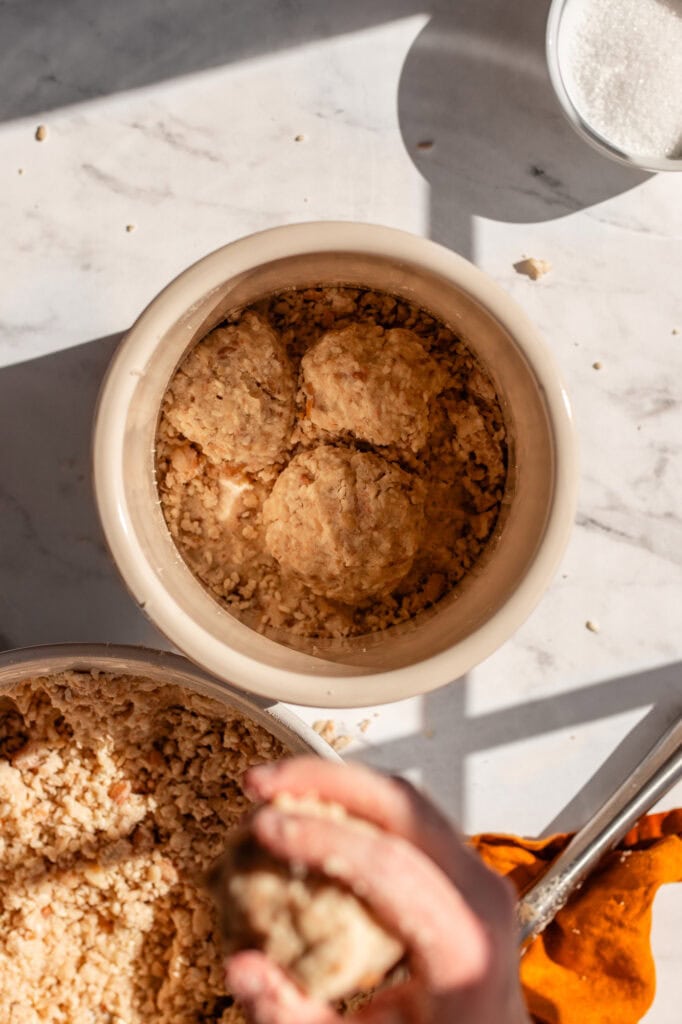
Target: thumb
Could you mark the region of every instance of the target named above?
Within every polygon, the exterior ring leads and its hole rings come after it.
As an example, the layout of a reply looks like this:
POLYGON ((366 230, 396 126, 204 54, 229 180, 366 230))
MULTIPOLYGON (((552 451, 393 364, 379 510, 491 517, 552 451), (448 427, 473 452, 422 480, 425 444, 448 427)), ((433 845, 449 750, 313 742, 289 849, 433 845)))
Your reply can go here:
POLYGON ((308 997, 289 980, 281 969, 260 952, 248 950, 232 956, 226 963, 226 978, 229 988, 245 1009, 250 1020, 255 1024, 341 1024, 341 1019, 331 1008, 308 997))

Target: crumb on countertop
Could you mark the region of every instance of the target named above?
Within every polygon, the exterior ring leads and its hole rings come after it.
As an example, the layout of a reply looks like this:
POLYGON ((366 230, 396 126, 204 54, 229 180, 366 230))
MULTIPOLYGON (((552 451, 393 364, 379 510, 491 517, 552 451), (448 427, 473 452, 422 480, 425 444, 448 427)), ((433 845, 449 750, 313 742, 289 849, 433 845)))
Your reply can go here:
POLYGON ((36 128, 35 135, 35 139, 40 142, 44 141, 47 136, 47 127, 42 124, 36 128))
POLYGON ((535 281, 551 271, 552 267, 550 262, 546 260, 531 257, 522 259, 514 264, 514 268, 518 274, 524 275, 535 281))
POLYGON ((330 719, 325 719, 321 720, 316 720, 313 724, 312 728, 321 738, 330 743, 334 737, 336 732, 335 722, 330 719))
POLYGON ((322 719, 314 722, 312 726, 315 732, 333 748, 336 752, 340 752, 352 744, 353 740, 351 736, 344 734, 336 735, 336 723, 331 719, 322 719))
POLYGON ((600 632, 598 623, 592 620, 587 620, 585 624, 585 628, 592 633, 596 633, 600 632))

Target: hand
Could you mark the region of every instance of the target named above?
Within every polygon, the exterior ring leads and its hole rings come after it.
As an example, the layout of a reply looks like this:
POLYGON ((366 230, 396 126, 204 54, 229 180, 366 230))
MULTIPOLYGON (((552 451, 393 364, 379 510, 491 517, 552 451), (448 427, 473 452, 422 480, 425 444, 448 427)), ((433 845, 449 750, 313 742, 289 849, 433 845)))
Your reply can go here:
MULTIPOLYGON (((251 829, 261 844, 280 859, 298 862, 340 880, 366 902, 385 926, 403 940, 409 956, 410 980, 378 993, 371 1003, 351 1018, 359 1024, 529 1024, 520 989, 513 889, 507 881, 491 872, 466 846, 438 810, 407 783, 354 765, 336 765, 313 758, 296 758, 254 768, 246 776, 246 791, 254 801, 267 803, 280 794, 309 795, 343 805, 351 815, 374 823, 383 831, 363 833, 341 822, 288 813, 267 805, 256 811, 251 829)), ((255 1024, 341 1024, 342 1019, 332 1008, 306 997, 277 967, 258 951, 244 951, 232 957, 227 964, 227 982, 255 1024)))

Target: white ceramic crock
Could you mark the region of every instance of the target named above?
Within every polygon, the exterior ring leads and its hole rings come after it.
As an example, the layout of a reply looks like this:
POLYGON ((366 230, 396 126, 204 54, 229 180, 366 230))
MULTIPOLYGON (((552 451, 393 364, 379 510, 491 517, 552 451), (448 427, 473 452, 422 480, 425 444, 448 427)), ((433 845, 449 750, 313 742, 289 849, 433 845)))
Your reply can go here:
POLYGON ((315 706, 344 707, 380 704, 432 690, 460 677, 508 639, 529 614, 552 579, 568 538, 574 515, 577 475, 576 442, 566 393, 550 352, 522 311, 494 282, 467 261, 435 243, 398 230, 358 223, 322 222, 279 227, 235 241, 188 268, 151 302, 121 343, 102 388, 94 435, 94 479, 100 516, 114 560, 138 604, 173 643, 208 672, 244 690, 270 698, 315 706), (425 307, 461 335, 493 377, 511 436, 509 481, 496 536, 481 561, 451 596, 414 621, 377 634, 346 640, 292 641, 285 636, 265 637, 238 621, 212 598, 183 562, 164 523, 156 488, 153 452, 161 398, 184 354, 230 311, 276 290, 315 284, 345 284, 389 291, 425 307))

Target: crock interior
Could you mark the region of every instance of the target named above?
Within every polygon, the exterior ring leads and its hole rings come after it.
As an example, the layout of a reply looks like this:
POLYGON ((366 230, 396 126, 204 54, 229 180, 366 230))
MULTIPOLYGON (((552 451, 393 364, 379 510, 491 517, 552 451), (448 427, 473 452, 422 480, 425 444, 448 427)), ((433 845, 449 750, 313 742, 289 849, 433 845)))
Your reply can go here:
MULTIPOLYGON (((298 255, 261 264, 211 290, 187 310, 158 341, 146 364, 139 366, 124 428, 123 462, 126 509, 130 525, 152 569, 181 610, 219 642, 251 660, 299 674, 360 675, 409 666, 453 646, 475 631, 507 602, 530 566, 544 533, 555 487, 554 443, 544 395, 520 347, 498 321, 471 296, 446 279, 418 265, 371 254, 348 251, 322 252, 298 255), (429 310, 464 339, 492 377, 501 400, 510 439, 508 487, 498 529, 483 558, 453 593, 414 621, 377 634, 342 640, 315 641, 281 636, 276 640, 259 634, 233 617, 206 592, 184 563, 169 534, 161 512, 155 480, 153 452, 160 402, 171 377, 185 353, 230 311, 280 289, 318 285, 345 284, 379 289, 403 297, 429 310)), ((150 606, 147 613, 163 629, 150 606)), ((131 335, 144 328, 144 316, 131 335)))

